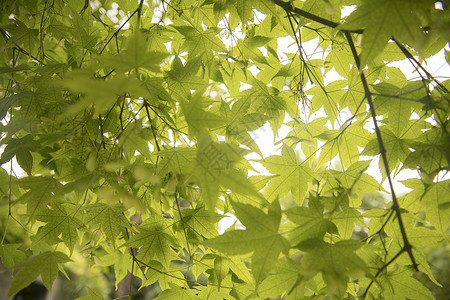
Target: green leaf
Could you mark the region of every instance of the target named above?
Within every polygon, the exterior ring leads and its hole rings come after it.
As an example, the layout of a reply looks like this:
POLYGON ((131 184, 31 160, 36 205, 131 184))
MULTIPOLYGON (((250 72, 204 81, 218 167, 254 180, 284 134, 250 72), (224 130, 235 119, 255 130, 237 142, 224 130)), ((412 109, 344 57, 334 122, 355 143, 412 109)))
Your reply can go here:
MULTIPOLYGON (((369 140, 370 136, 367 131, 362 128, 358 122, 355 122, 350 124, 343 124, 339 131, 327 131, 325 138, 327 140, 320 153, 318 164, 320 165, 327 162, 331 162, 333 158, 337 155, 341 163, 344 167, 347 167, 354 163, 358 162, 359 156, 359 151, 358 147, 364 147, 369 140)), ((318 137, 323 138, 320 134, 318 137)))
POLYGON ((211 112, 203 110, 203 108, 207 99, 202 96, 202 92, 200 91, 193 94, 189 101, 182 101, 180 102, 183 113, 189 126, 189 133, 194 136, 200 137, 206 130, 206 129, 218 127, 223 124, 223 119, 219 116, 211 112))
POLYGON ((170 93, 174 98, 178 98, 185 99, 191 94, 190 90, 200 90, 205 88, 208 84, 202 78, 198 76, 198 72, 201 64, 200 58, 196 58, 188 60, 184 66, 179 56, 174 58, 170 71, 167 71, 167 82, 170 93))
POLYGON ((371 175, 365 173, 371 163, 367 161, 358 161, 350 166, 347 170, 340 172, 342 171, 331 170, 325 174, 321 175, 325 178, 324 186, 327 191, 332 191, 340 188, 344 188, 351 198, 349 203, 350 207, 357 208, 361 205, 361 198, 362 194, 376 192, 382 189, 381 184, 371 175))
POLYGON ((415 110, 420 109, 420 104, 416 101, 411 101, 406 99, 411 99, 413 93, 417 94, 417 98, 419 99, 425 96, 420 88, 418 88, 421 83, 417 82, 411 82, 406 86, 399 88, 388 83, 381 83, 374 88, 383 94, 389 95, 389 97, 377 96, 374 100, 374 106, 378 113, 388 113, 388 124, 391 129, 397 136, 401 136, 404 131, 409 129, 409 121, 411 114, 411 110, 415 110))
POLYGON ((331 219, 333 223, 337 225, 339 233, 342 239, 350 239, 354 230, 355 226, 356 225, 365 227, 366 225, 364 221, 363 217, 359 211, 350 207, 341 209, 343 210, 338 211, 332 215, 331 219))
POLYGON ((133 258, 130 254, 128 249, 123 249, 123 252, 121 252, 122 249, 115 248, 111 249, 108 249, 109 253, 101 257, 102 265, 105 266, 114 266, 115 284, 116 289, 123 278, 124 279, 128 272, 129 267, 133 265, 133 258))
POLYGON ((35 280, 40 274, 43 284, 50 290, 51 290, 53 283, 57 276, 59 271, 64 272, 61 265, 63 263, 71 261, 64 253, 56 251, 54 252, 45 252, 31 257, 19 265, 22 267, 14 277, 8 292, 8 296, 12 296, 35 280))
POLYGON ((183 231, 186 230, 189 236, 196 240, 202 241, 203 238, 211 238, 217 235, 217 225, 218 221, 223 217, 211 211, 201 208, 197 208, 195 209, 185 209, 181 211, 181 219, 177 216, 175 220, 175 230, 183 231))
POLYGON ((25 253, 17 248, 21 246, 18 244, 5 244, 0 246, 0 256, 2 264, 7 268, 11 274, 12 276, 14 271, 13 267, 22 261, 26 259, 25 253))
POLYGON ((323 107, 326 113, 332 122, 336 119, 338 112, 338 108, 337 104, 338 100, 344 96, 345 92, 343 89, 348 83, 343 80, 339 80, 333 82, 326 86, 321 85, 317 85, 306 91, 306 93, 314 96, 311 100, 313 104, 314 111, 318 111, 323 105, 323 107))
POLYGON ((16 101, 21 99, 30 97, 31 95, 30 93, 26 92, 21 92, 21 93, 11 96, 3 98, 0 102, 0 119, 3 119, 6 115, 9 109, 13 106, 16 101))
POLYGON ((50 238, 58 237, 61 233, 61 239, 67 246, 72 253, 73 249, 79 238, 77 230, 84 225, 78 217, 80 213, 76 210, 67 212, 63 206, 54 201, 50 205, 50 207, 41 210, 36 213, 36 219, 48 223, 38 231, 33 241, 33 245, 35 245, 50 238))
POLYGON ((209 63, 213 59, 214 55, 213 50, 219 52, 226 52, 227 50, 224 44, 218 37, 221 29, 215 28, 209 28, 204 31, 194 27, 190 26, 174 26, 175 29, 181 33, 184 37, 185 41, 182 47, 187 50, 191 58, 198 56, 200 57, 204 63, 209 63))
POLYGON ((124 209, 122 205, 118 204, 113 205, 109 205, 104 203, 97 203, 86 207, 87 213, 85 219, 86 223, 91 224, 96 224, 101 225, 102 229, 106 236, 107 240, 111 242, 115 248, 116 239, 120 233, 123 233, 125 229, 130 228, 130 224, 123 213, 124 209))
POLYGON ((261 161, 262 165, 271 173, 274 174, 264 192, 264 197, 270 200, 277 197, 281 197, 291 192, 297 202, 301 204, 302 203, 308 189, 308 183, 313 181, 315 177, 313 171, 308 167, 304 163, 300 162, 295 152, 291 148, 286 145, 283 145, 282 152, 282 156, 271 156, 261 161))
POLYGON ((274 298, 283 295, 286 291, 290 291, 298 281, 302 278, 299 268, 295 263, 290 260, 284 261, 279 261, 277 267, 277 271, 276 273, 265 278, 262 282, 258 287, 258 294, 263 298, 274 298))
POLYGON ((206 246, 216 249, 226 254, 231 255, 245 254, 253 251, 252 260, 252 268, 254 277, 257 283, 265 276, 267 272, 274 268, 281 252, 285 252, 289 246, 287 240, 278 233, 281 217, 281 211, 279 201, 274 201, 271 205, 267 215, 255 207, 245 204, 233 203, 233 207, 238 218, 246 228, 246 230, 241 230, 227 231, 221 236, 209 240, 205 242, 206 246))
POLYGON ((132 36, 128 37, 124 53, 121 53, 112 55, 104 55, 100 57, 100 60, 115 70, 119 70, 124 72, 131 71, 139 72, 140 68, 153 72, 161 72, 160 66, 163 61, 168 55, 165 51, 159 52, 151 50, 147 47, 152 43, 148 43, 145 37, 141 32, 137 31, 132 36))
POLYGON ((162 217, 153 217, 144 221, 139 227, 139 232, 131 237, 123 246, 136 248, 140 247, 137 257, 138 260, 148 264, 151 260, 155 259, 163 265, 165 269, 168 269, 171 261, 176 258, 175 254, 171 248, 177 245, 176 239, 168 228, 168 225, 162 217))
POLYGON ((102 300, 104 299, 102 295, 97 291, 89 287, 87 287, 88 292, 88 296, 85 296, 74 299, 76 300, 102 300))
POLYGON ((96 78, 92 78, 91 74, 84 71, 80 71, 78 72, 70 72, 62 82, 62 86, 69 89, 74 93, 81 94, 82 96, 79 102, 77 102, 70 107, 66 112, 68 115, 77 113, 89 106, 95 104, 94 111, 96 115, 111 108, 118 98, 123 96, 126 92, 135 96, 145 96, 147 93, 140 81, 132 77, 118 76, 104 79, 96 78))
POLYGON ((450 200, 448 196, 450 193, 450 181, 448 180, 437 182, 428 187, 424 196, 423 197, 423 202, 425 203, 427 219, 440 231, 443 236, 446 236, 448 227, 450 222, 450 200))
POLYGON ((389 272, 382 282, 382 293, 384 299, 409 299, 414 300, 431 299, 435 299, 431 292, 427 288, 423 286, 421 282, 415 279, 411 275, 411 271, 404 268, 400 268, 390 273, 389 272))
POLYGON ((29 216, 29 220, 34 219, 36 214, 46 208, 47 206, 59 191, 62 189, 62 185, 56 180, 52 177, 36 176, 32 177, 31 176, 19 179, 19 184, 22 188, 30 190, 19 198, 19 201, 27 203, 27 213, 29 216))
POLYGON ((173 284, 170 285, 170 289, 165 290, 154 299, 158 299, 174 300, 181 299, 198 299, 198 297, 193 289, 184 289, 180 287, 173 284))
POLYGON ((15 156, 20 167, 29 175, 31 175, 33 164, 33 158, 30 152, 32 151, 36 151, 39 146, 39 143, 35 141, 32 135, 29 134, 19 139, 11 139, 8 144, 1 156, 0 161, 0 165, 1 165, 9 161, 15 156))
MULTIPOLYGON (((409 147, 410 146, 409 141, 398 136, 389 129, 382 127, 380 130, 384 146, 386 151, 389 155, 387 156, 389 168, 392 171, 398 166, 401 161, 404 161, 410 152, 409 147)), ((378 155, 380 152, 378 141, 376 138, 368 142, 365 149, 362 153, 364 155, 378 155)), ((380 161, 380 169, 383 175, 386 176, 385 169, 381 160, 380 161)))
POLYGON ((413 44, 417 41, 421 39, 422 35, 419 18, 413 12, 413 10, 405 9, 405 5, 411 5, 410 2, 403 0, 376 0, 364 2, 356 7, 358 8, 346 19, 344 24, 339 27, 343 29, 364 29, 364 33, 362 41, 361 62, 361 68, 364 68, 374 58, 380 54, 386 46, 389 39, 393 36, 401 41, 409 44, 413 44))
MULTIPOLYGON (((224 299, 332 299, 359 298, 370 285, 366 299, 429 299, 431 294, 418 283, 427 276, 434 284, 447 286, 445 252, 448 247, 449 201, 448 170, 450 158, 450 81, 437 71, 447 72, 449 58, 448 1, 424 0, 268 0, 84 1, 70 0, 36 1, 2 1, 0 13, 0 165, 1 260, 13 276, 13 292, 48 270, 47 286, 67 258, 56 250, 72 255, 76 264, 68 265, 80 286, 89 286, 88 292, 75 289, 71 298, 106 299, 105 278, 114 280, 116 291, 130 272, 140 284, 140 295, 167 298, 224 299), (392 180, 407 238, 403 237, 389 195, 383 194, 387 176, 392 180), (410 242, 420 275, 412 272, 412 260, 403 247, 410 242), (380 131, 375 131, 372 119, 376 119, 380 131), (386 174, 385 159, 392 174, 386 174), (373 177, 381 171, 381 181, 373 177), (431 68, 434 62, 441 70, 431 68)), ((426 284, 432 294, 444 299, 443 291, 426 284)))
POLYGON ((193 147, 183 146, 180 146, 172 148, 166 150, 162 150, 154 154, 162 157, 161 161, 158 164, 158 168, 157 175, 164 175, 169 173, 176 174, 189 174, 194 167, 197 151, 193 147))
POLYGON ((247 23, 247 21, 252 21, 253 19, 253 14, 254 0, 235 0, 231 1, 235 10, 240 18, 240 19, 243 24, 247 23))
POLYGON ((302 259, 301 272, 306 275, 311 277, 318 272, 321 272, 328 289, 328 292, 342 297, 346 290, 348 276, 361 276, 366 273, 369 273, 369 270, 365 263, 355 252, 363 244, 353 240, 346 240, 331 244, 325 242, 321 240, 305 240, 298 246, 300 250, 307 252, 307 255, 302 259))

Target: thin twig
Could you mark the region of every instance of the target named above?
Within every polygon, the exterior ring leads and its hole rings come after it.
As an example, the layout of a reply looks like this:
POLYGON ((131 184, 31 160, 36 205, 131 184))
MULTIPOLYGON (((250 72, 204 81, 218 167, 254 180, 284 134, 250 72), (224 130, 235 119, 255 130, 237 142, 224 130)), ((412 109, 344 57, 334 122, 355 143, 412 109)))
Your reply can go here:
MULTIPOLYGON (((186 229, 183 218, 182 217, 180 206, 178 200, 178 190, 175 194, 175 200, 180 219, 181 224, 182 224, 184 235, 186 242, 188 252, 189 256, 189 260, 191 260, 192 254, 189 244, 189 242, 186 229)), ((188 266, 188 272, 190 267, 191 266, 188 266)))
POLYGON ((144 106, 146 110, 147 116, 149 120, 150 125, 154 138, 157 150, 160 151, 160 147, 158 141, 157 142, 156 132, 154 127, 152 121, 148 108, 149 106, 148 102, 144 100, 144 106))
POLYGON ((102 117, 100 113, 99 116, 99 123, 101 139, 101 146, 102 146, 105 151, 106 149, 106 144, 104 140, 104 135, 103 128, 102 117))
POLYGON ((103 47, 100 51, 99 54, 102 54, 105 49, 114 37, 116 37, 118 34, 122 29, 130 20, 138 11, 138 9, 136 9, 127 19, 113 34, 107 41, 103 47))
POLYGON ((412 54, 400 43, 393 37, 390 38, 395 42, 397 46, 407 58, 411 60, 426 74, 428 78, 432 79, 443 91, 447 93, 449 92, 447 88, 441 84, 438 80, 433 77, 431 73, 430 73, 424 68, 420 62, 416 60, 412 54))
POLYGON ((157 116, 158 117, 168 126, 169 126, 170 129, 178 132, 183 134, 187 136, 188 135, 184 132, 176 128, 171 125, 163 118, 161 117, 151 105, 148 106, 157 116))
MULTIPOLYGON (((45 18, 48 1, 48 0, 45 1, 44 7, 40 24, 40 28, 39 32, 40 38, 40 44, 39 46, 38 57, 40 52, 42 58, 40 59, 44 60, 45 56, 44 41, 44 29, 46 17, 45 18)), ((48 13, 47 14, 48 16, 48 13)))
POLYGON ((366 289, 362 296, 362 299, 365 299, 370 288, 375 281, 376 279, 379 275, 385 269, 392 263, 405 251, 406 251, 403 247, 397 254, 386 263, 379 269, 378 270, 373 279, 369 284, 366 289))
POLYGON ((137 11, 138 27, 140 27, 140 22, 141 18, 142 8, 144 1, 145 0, 140 0, 139 7, 138 5, 137 11))
POLYGON ((17 43, 12 40, 11 41, 11 37, 4 29, 0 28, 0 32, 3 37, 5 40, 5 42, 10 42, 14 44, 13 50, 14 49, 15 49, 24 54, 30 57, 34 60, 38 62, 42 65, 45 65, 41 60, 34 56, 24 49, 17 44, 17 43))

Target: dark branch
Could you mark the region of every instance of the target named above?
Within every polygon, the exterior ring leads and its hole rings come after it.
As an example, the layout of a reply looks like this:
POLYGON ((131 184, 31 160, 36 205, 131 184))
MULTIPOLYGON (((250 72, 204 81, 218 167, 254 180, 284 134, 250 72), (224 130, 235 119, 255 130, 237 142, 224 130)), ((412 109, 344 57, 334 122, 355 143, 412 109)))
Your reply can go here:
MULTIPOLYGON (((337 28, 341 24, 326 19, 310 13, 301 9, 295 7, 289 2, 285 2, 281 0, 273 0, 274 3, 285 10, 285 11, 294 13, 298 15, 326 26, 329 27, 333 28, 337 28)), ((356 29, 358 30, 342 30, 340 31, 346 32, 357 33, 361 34, 365 30, 361 29, 356 29)))
POLYGON ((364 293, 362 296, 362 299, 365 299, 370 288, 375 281, 376 279, 381 273, 384 270, 400 256, 405 250, 403 247, 392 259, 391 259, 380 268, 377 272, 372 280, 369 284, 364 293))
POLYGON ((393 37, 391 39, 395 42, 398 47, 406 57, 415 63, 417 67, 423 71, 429 79, 433 80, 443 91, 447 93, 449 92, 445 86, 444 86, 436 79, 424 68, 420 62, 416 60, 412 54, 400 43, 393 37))
POLYGON ((157 142, 156 132, 153 125, 151 116, 150 115, 148 108, 149 106, 148 102, 144 100, 144 105, 149 122, 154 138, 157 150, 160 151, 160 147, 158 141, 157 142))
POLYGON ((107 41, 106 43, 100 51, 99 54, 102 54, 105 49, 107 46, 115 36, 116 38, 117 36, 122 29, 130 20, 136 13, 138 13, 139 8, 135 10, 127 19, 113 34, 107 41))
MULTIPOLYGON (((397 200, 392 181, 385 148, 379 128, 377 123, 375 111, 371 93, 365 76, 363 70, 360 70, 360 76, 361 80, 369 107, 371 113, 377 139, 380 151, 380 153, 388 180, 391 192, 393 205, 392 204, 392 208, 395 212, 397 217, 402 237, 404 244, 403 250, 407 252, 414 266, 415 270, 418 270, 418 267, 413 255, 412 251, 412 247, 408 240, 403 222, 399 205, 397 200)), ((360 61, 353 41, 350 33, 346 32, 345 31, 345 35, 350 47, 357 67, 360 69, 360 61)))

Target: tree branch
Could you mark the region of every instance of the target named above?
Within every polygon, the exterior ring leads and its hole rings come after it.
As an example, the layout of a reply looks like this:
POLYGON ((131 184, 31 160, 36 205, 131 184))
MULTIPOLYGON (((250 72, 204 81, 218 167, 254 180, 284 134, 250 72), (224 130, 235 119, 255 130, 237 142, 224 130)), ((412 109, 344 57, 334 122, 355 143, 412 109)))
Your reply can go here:
POLYGON ((113 34, 107 41, 106 43, 100 51, 99 54, 102 54, 105 49, 107 46, 115 36, 116 38, 118 34, 122 29, 130 20, 135 14, 139 12, 139 8, 137 8, 127 19, 113 34))
POLYGON ((436 79, 424 68, 420 62, 416 60, 412 54, 400 43, 393 37, 390 38, 395 42, 397 46, 407 58, 415 63, 417 67, 415 68, 418 68, 422 70, 426 75, 429 79, 433 80, 443 91, 447 93, 449 92, 447 88, 444 86, 436 79))
MULTIPOLYGON (((402 237, 404 243, 403 250, 407 252, 410 258, 415 269, 418 271, 418 267, 413 255, 412 250, 412 245, 409 243, 402 218, 400 208, 397 200, 392 181, 385 148, 379 128, 377 123, 375 111, 371 93, 363 70, 360 70, 360 76, 362 84, 364 89, 365 97, 367 100, 374 125, 376 135, 380 151, 380 153, 388 180, 391 192, 393 205, 392 204, 392 208, 395 212, 397 217, 400 230, 402 237)), ((345 36, 348 42, 350 47, 357 67, 360 69, 360 61, 353 41, 351 36, 349 32, 345 32, 345 36)))
MULTIPOLYGON (((281 0, 273 0, 273 3, 284 9, 285 11, 294 13, 298 15, 326 26, 332 28, 336 28, 341 24, 326 19, 310 13, 301 9, 295 7, 289 2, 285 2, 281 0)), ((359 33, 359 34, 363 33, 364 29, 358 29, 356 30, 341 30, 342 32, 359 33)))

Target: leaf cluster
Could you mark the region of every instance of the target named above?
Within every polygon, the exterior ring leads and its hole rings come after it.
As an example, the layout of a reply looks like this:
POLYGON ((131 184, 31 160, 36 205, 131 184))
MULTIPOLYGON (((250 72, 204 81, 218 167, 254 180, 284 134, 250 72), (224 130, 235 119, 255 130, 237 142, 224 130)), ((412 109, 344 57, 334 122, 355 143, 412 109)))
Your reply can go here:
MULTIPOLYGON (((256 299, 282 297, 286 299, 359 298, 382 299, 433 299, 433 294, 418 281, 414 272, 421 272, 439 287, 422 248, 447 244, 450 209, 450 185, 447 174, 450 157, 450 84, 447 78, 437 78, 426 69, 426 62, 434 55, 441 55, 450 38, 448 30, 450 15, 445 2, 393 0, 309 0, 305 1, 255 0, 95 1, 5 1, 0 9, 0 98, 1 135, 0 178, 1 260, 14 277, 8 295, 13 295, 39 277, 50 290, 58 273, 75 268, 75 260, 88 261, 105 270, 113 264, 116 288, 121 280, 140 279, 141 287, 157 284, 162 291, 157 299, 256 299), (270 156, 258 141, 262 131, 270 130, 280 151, 270 156), (416 176, 402 182, 411 192, 396 195, 393 179, 408 170, 416 176), (221 221, 231 214, 238 220, 235 225, 223 230, 221 221), (413 66, 413 76, 396 67, 398 60, 413 66), (355 9, 345 18, 341 12, 351 5, 355 9), (282 39, 292 42, 290 48, 281 48, 282 39), (371 169, 381 173, 376 180, 371 169), (376 193, 384 200, 376 202, 376 193)), ((92 282, 84 299, 102 299, 110 296, 92 282)))

